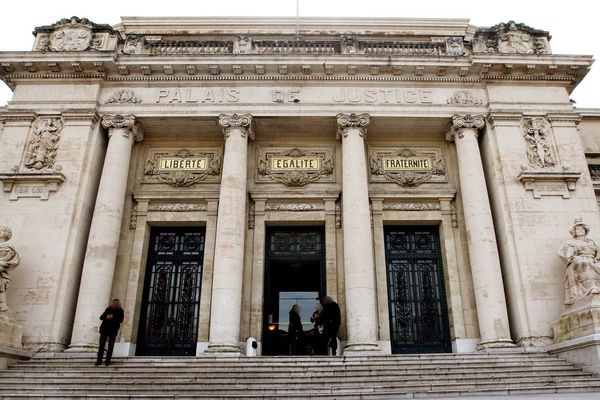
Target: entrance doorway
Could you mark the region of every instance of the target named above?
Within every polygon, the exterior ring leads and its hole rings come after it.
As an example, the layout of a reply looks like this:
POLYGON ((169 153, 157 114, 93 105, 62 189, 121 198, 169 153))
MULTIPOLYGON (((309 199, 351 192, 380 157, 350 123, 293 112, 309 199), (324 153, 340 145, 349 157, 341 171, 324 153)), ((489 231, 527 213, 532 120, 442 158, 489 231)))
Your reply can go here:
MULTIPOLYGON (((262 351, 263 355, 290 355, 290 349, 288 336, 289 312, 294 304, 298 304, 300 308, 300 315, 304 331, 308 331, 313 328, 310 319, 316 302, 324 296, 326 288, 325 284, 324 241, 324 230, 319 227, 273 227, 267 229, 266 248, 263 322, 262 351)), ((310 341, 306 340, 300 353, 310 354, 310 341)))
POLYGON ((385 235, 385 245, 392 353, 396 354, 407 353, 443 353, 451 351, 449 328, 438 228, 423 226, 386 226, 384 231, 385 235))
POLYGON ((199 316, 200 294, 205 237, 204 228, 198 227, 172 228, 160 228, 151 229, 142 306, 136 354, 147 356, 195 356, 199 316))

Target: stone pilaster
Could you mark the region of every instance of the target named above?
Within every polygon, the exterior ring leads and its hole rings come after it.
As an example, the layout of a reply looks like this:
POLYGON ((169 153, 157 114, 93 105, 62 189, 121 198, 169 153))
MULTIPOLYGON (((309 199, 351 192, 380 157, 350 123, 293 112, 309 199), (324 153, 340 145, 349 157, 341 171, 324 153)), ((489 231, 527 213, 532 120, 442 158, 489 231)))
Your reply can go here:
POLYGON ((132 147, 133 143, 142 141, 144 135, 135 122, 135 115, 112 115, 102 117, 101 124, 108 131, 109 141, 102 171, 86 250, 72 335, 69 351, 93 351, 97 348, 98 328, 99 322, 98 317, 109 304, 119 241, 132 147))
POLYGON ((485 126, 484 116, 455 115, 452 120, 452 127, 446 136, 447 140, 455 142, 457 153, 461 195, 463 199, 465 224, 469 249, 469 253, 481 341, 480 346, 482 348, 514 346, 510 337, 507 309, 501 269, 489 199, 486 188, 486 184, 481 156, 477 140, 479 131, 485 126))
POLYGON ((248 114, 238 115, 239 114, 227 115, 221 114, 218 120, 225 138, 225 147, 218 210, 214 265, 208 353, 241 353, 239 343, 244 255, 244 249, 246 225, 247 179, 247 148, 248 138, 254 139, 252 128, 252 116, 248 114))
POLYGON ((344 263, 347 331, 348 339, 344 352, 379 351, 377 340, 378 329, 375 284, 375 271, 373 255, 373 245, 370 218, 367 171, 364 140, 370 120, 369 114, 337 114, 337 137, 342 139, 343 192, 342 196, 344 263))

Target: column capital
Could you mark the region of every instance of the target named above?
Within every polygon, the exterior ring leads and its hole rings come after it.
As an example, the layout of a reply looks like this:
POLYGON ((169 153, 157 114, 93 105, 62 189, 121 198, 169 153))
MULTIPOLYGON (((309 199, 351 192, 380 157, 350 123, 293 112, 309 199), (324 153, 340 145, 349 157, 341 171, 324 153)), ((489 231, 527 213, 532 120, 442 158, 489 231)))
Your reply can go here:
POLYGON ((483 116, 479 115, 454 115, 452 118, 452 125, 450 129, 446 134, 446 140, 450 141, 454 141, 456 137, 463 138, 464 134, 464 130, 468 129, 472 130, 477 139, 478 131, 482 129, 485 125, 485 120, 483 116))
POLYGON ((370 123, 370 116, 368 113, 356 114, 355 113, 347 114, 339 113, 336 117, 337 121, 338 131, 337 129, 336 139, 340 139, 342 137, 347 137, 348 134, 348 130, 353 128, 358 129, 360 136, 364 138, 367 132, 367 127, 370 123))
POLYGON ((103 115, 101 119, 101 123, 102 127, 108 130, 109 139, 112 135, 112 130, 117 129, 123 130, 123 135, 127 137, 132 134, 135 142, 142 142, 144 135, 142 130, 138 124, 136 124, 136 118, 133 114, 125 115, 121 115, 118 114, 114 115, 103 115))
POLYGON ((227 139, 230 134, 232 129, 238 129, 241 133, 242 137, 246 137, 246 134, 252 141, 255 137, 253 129, 253 120, 252 115, 247 113, 248 114, 235 114, 231 115, 225 114, 220 114, 218 121, 218 125, 222 128, 224 137, 227 139))

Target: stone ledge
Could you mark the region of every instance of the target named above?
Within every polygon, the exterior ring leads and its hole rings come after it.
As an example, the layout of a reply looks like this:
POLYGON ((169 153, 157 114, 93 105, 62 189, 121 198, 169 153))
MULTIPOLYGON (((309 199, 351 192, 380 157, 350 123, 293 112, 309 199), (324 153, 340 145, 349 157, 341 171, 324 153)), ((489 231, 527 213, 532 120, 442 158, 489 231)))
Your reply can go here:
POLYGON ((594 333, 594 334, 577 338, 554 344, 546 346, 545 349, 548 353, 557 355, 565 359, 586 371, 591 373, 600 374, 600 333, 594 333))

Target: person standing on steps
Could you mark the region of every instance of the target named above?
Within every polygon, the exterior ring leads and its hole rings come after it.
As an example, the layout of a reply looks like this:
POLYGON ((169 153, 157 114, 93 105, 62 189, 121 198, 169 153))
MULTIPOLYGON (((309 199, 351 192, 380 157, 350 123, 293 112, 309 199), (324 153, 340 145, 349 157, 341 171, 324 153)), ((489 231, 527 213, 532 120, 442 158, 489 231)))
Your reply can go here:
POLYGON ((328 339, 328 347, 331 348, 332 355, 336 355, 337 351, 337 335, 339 328, 341 324, 341 314, 339 305, 335 302, 331 296, 326 296, 323 300, 323 318, 325 326, 325 332, 328 339))
POLYGON ((320 301, 315 304, 315 310, 312 315, 310 319, 311 322, 314 323, 313 336, 313 348, 312 355, 327 355, 328 349, 328 339, 326 335, 324 322, 323 317, 323 306, 320 301))
POLYGON ((100 336, 99 343, 99 347, 97 355, 96 366, 100 365, 102 363, 103 355, 107 339, 108 339, 108 347, 106 354, 105 365, 109 367, 111 360, 116 336, 124 317, 124 312, 122 308, 119 299, 113 299, 109 307, 101 314, 100 319, 102 322, 99 329, 100 336))
POLYGON ((295 303, 289 312, 289 324, 288 333, 290 348, 290 355, 301 355, 303 347, 303 328, 301 320, 299 313, 301 308, 295 303))

